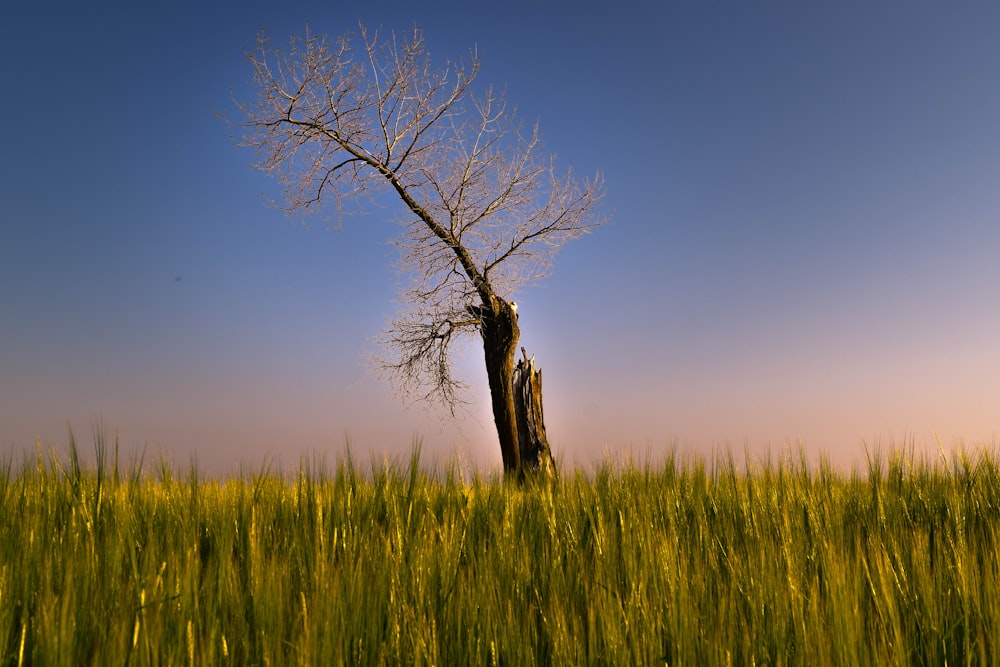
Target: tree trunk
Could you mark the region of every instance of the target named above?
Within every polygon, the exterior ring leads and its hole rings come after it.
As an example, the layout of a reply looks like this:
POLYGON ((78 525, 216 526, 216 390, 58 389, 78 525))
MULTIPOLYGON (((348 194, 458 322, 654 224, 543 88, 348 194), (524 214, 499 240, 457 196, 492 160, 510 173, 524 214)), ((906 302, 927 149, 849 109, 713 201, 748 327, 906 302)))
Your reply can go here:
POLYGON ((491 304, 473 310, 480 318, 488 380, 491 394, 493 412, 506 475, 523 479, 526 473, 542 470, 548 476, 555 472, 545 432, 542 409, 541 373, 535 369, 534 362, 526 358, 515 367, 515 357, 519 334, 516 313, 506 301, 493 296, 491 304))
POLYGON ((533 357, 529 359, 526 352, 522 346, 523 359, 517 363, 513 376, 514 399, 522 470, 522 474, 528 471, 537 472, 547 477, 552 477, 556 472, 545 430, 543 415, 541 373, 540 369, 536 369, 533 357))
POLYGON ((514 360, 519 334, 516 314, 504 300, 494 297, 491 305, 484 304, 479 311, 484 348, 486 369, 491 396, 493 413, 503 460, 505 475, 520 474, 521 463, 512 379, 514 370, 514 360))

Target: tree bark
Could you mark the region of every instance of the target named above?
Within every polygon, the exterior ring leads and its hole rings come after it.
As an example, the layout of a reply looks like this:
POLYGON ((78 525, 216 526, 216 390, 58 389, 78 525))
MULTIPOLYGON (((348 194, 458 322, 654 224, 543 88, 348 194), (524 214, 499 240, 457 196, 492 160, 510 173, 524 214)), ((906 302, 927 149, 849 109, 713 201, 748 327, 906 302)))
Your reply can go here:
POLYGON ((469 309, 479 316, 484 347, 485 361, 492 402, 492 407, 501 450, 505 474, 523 480, 527 474, 540 471, 550 477, 555 471, 545 431, 542 408, 541 374, 527 357, 515 366, 515 358, 519 332, 516 313, 507 301, 494 296, 483 307, 469 309))
POLYGON ((533 357, 529 359, 526 352, 522 346, 523 359, 517 363, 513 375, 513 386, 520 455, 523 474, 528 472, 539 473, 546 477, 552 477, 556 472, 545 430, 542 401, 541 370, 536 368, 533 357))
POLYGON ((484 304, 479 310, 485 357, 485 363, 492 402, 493 413, 503 460, 505 475, 520 475, 521 463, 513 387, 514 360, 519 334, 516 314, 507 302, 492 296, 490 304, 484 304))

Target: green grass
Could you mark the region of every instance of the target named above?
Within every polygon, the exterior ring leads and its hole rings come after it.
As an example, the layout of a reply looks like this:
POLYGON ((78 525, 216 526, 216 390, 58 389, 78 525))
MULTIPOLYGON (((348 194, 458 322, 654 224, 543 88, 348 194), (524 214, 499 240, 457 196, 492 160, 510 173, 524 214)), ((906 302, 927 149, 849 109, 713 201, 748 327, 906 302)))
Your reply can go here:
POLYGON ((1000 660, 1000 567, 996 556, 1000 514, 1000 465, 989 451, 933 461, 901 453, 873 457, 865 474, 844 474, 823 462, 811 468, 799 454, 744 469, 729 455, 710 461, 672 457, 658 465, 607 464, 591 472, 564 471, 556 483, 519 486, 480 476, 465 477, 455 466, 422 467, 416 447, 411 461, 360 466, 348 456, 331 467, 305 460, 294 475, 264 469, 226 479, 203 478, 195 465, 182 472, 167 461, 122 465, 98 432, 95 465, 82 465, 72 438, 67 463, 50 450, 21 465, 0 464, 0 665, 410 665, 655 664, 688 665, 990 665, 1000 660))

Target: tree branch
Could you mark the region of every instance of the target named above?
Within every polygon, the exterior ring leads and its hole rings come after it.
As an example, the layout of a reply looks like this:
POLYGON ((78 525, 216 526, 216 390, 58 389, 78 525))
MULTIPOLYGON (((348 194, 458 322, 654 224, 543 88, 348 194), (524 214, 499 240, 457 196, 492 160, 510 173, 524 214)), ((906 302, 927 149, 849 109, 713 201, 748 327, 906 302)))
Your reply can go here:
POLYGON ((422 399, 437 398, 454 409, 462 385, 451 376, 450 353, 453 339, 482 328, 481 314, 510 298, 514 290, 545 273, 559 247, 603 222, 594 212, 604 193, 600 179, 577 181, 570 172, 559 176, 550 161, 539 158, 540 141, 537 126, 522 136, 515 114, 492 89, 479 98, 471 90, 480 68, 475 51, 468 66, 455 62, 433 65, 420 31, 384 40, 360 26, 360 41, 347 34, 332 42, 309 31, 290 40, 287 50, 273 48, 262 32, 247 58, 253 70, 255 96, 237 105, 245 118, 243 145, 254 149, 257 168, 277 175, 284 188, 283 205, 287 213, 315 211, 330 203, 342 214, 346 205, 389 189, 403 206, 399 264, 409 282, 401 291, 401 308, 382 338, 393 359, 379 366, 390 374, 398 389, 422 399))

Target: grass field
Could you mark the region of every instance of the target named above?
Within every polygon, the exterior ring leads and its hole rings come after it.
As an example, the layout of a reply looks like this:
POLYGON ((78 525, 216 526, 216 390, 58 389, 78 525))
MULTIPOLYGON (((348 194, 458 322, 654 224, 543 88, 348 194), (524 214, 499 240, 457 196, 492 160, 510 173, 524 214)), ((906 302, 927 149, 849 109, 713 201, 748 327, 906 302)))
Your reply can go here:
POLYGON ((745 468, 726 455, 710 462, 674 457, 655 465, 608 464, 589 473, 565 471, 555 483, 518 487, 496 478, 464 477, 454 466, 422 467, 416 447, 411 461, 360 466, 348 456, 331 467, 305 460, 297 472, 261 470, 224 479, 203 478, 194 465, 183 472, 166 461, 118 463, 114 449, 97 433, 95 464, 83 465, 72 442, 67 456, 40 450, 36 460, 0 465, 0 665, 563 665, 891 665, 996 664, 1000 658, 1000 566, 996 555, 1000 517, 1000 467, 992 451, 929 460, 909 454, 874 455, 863 474, 845 474, 823 463, 809 467, 798 453, 745 468))

